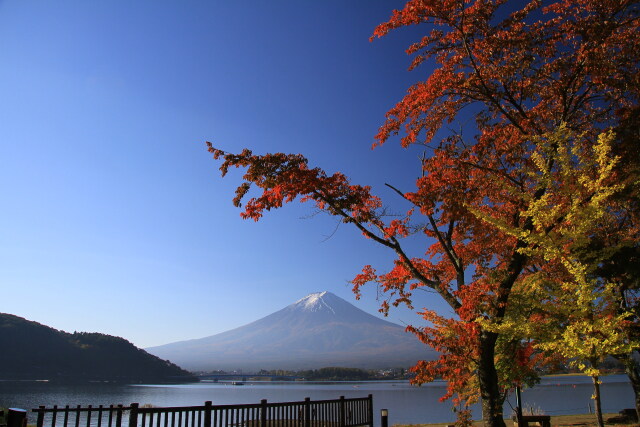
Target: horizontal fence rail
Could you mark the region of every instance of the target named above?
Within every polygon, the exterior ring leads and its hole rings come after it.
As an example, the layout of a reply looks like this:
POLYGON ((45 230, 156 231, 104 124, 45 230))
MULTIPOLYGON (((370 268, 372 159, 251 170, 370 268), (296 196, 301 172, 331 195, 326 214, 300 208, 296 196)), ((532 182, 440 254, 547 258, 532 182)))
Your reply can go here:
POLYGON ((203 406, 177 407, 155 407, 133 403, 129 406, 118 405, 102 406, 90 406, 40 407, 32 410, 37 416, 37 427, 347 427, 366 426, 373 427, 373 413, 372 394, 367 397, 346 399, 342 395, 340 399, 312 401, 308 397, 304 401, 292 402, 268 403, 266 399, 257 404, 223 405, 214 405, 208 400, 203 406))

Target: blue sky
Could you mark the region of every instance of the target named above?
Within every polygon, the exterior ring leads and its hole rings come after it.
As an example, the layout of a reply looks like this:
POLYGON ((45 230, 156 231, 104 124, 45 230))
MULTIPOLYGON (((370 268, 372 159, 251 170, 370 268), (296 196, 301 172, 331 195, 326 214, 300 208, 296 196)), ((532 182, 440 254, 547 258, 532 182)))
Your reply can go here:
MULTIPOLYGON (((0 190, 0 310, 68 331, 95 331, 121 336, 143 347, 210 335, 243 325, 279 309, 312 292, 329 290, 373 314, 378 306, 373 287, 356 303, 348 282, 366 264, 388 267, 393 255, 327 215, 315 215, 311 206, 292 204, 256 223, 242 220, 231 202, 238 174, 221 179, 217 164, 206 151, 205 140, 229 152, 247 147, 256 152, 299 152, 329 172, 342 171, 356 183, 369 184, 393 207, 406 209, 384 185, 385 181, 407 190, 419 172, 418 150, 403 151, 395 141, 373 151, 370 144, 387 111, 414 81, 425 77, 429 69, 407 72, 410 60, 403 50, 421 33, 415 29, 404 30, 372 43, 368 40, 375 26, 403 4, 399 1, 355 0, 300 1, 67 1, 51 2, 7 0, 0 2, 0 190)), ((396 323, 416 322, 410 311, 397 310, 389 318, 396 323)), ((418 306, 434 304, 429 294, 418 296, 418 306)))

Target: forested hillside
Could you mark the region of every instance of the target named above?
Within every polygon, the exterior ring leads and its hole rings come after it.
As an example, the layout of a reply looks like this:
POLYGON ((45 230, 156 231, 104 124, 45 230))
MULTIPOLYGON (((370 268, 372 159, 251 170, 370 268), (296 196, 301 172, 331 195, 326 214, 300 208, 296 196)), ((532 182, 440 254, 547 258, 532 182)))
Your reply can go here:
POLYGON ((66 333, 14 315, 0 313, 0 379, 45 379, 53 381, 111 381, 134 382, 168 382, 194 380, 189 373, 172 363, 151 355, 122 338, 98 333, 66 333))

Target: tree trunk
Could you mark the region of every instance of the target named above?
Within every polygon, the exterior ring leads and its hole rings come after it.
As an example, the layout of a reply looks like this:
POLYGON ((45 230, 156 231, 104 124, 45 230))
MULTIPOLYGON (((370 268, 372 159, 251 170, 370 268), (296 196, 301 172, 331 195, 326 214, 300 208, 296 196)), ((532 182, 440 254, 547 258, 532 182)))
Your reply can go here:
POLYGON ((635 407, 636 411, 637 419, 640 420, 640 372, 637 363, 633 357, 633 353, 629 353, 631 354, 620 356, 615 356, 619 361, 623 363, 625 367, 625 371, 630 381, 632 388, 634 392, 635 402, 635 407))
POLYGON ((505 427, 505 423, 503 417, 503 397, 498 384, 498 377, 495 365, 495 347, 498 335, 494 333, 483 331, 480 337, 480 356, 478 368, 478 374, 483 414, 484 423, 486 427, 505 427))
POLYGON ((604 423, 602 414, 601 401, 600 391, 599 376, 592 376, 592 380, 594 385, 594 394, 595 410, 599 427, 604 427, 604 423))

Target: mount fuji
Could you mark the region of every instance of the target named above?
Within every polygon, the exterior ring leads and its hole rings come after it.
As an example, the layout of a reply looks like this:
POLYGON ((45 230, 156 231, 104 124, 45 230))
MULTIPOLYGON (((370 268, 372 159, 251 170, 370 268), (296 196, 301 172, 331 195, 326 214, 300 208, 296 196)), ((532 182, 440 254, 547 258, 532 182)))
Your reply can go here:
POLYGON ((279 311, 244 326, 204 338, 177 342, 145 349, 150 353, 192 371, 282 369, 310 369, 332 366, 353 367, 367 369, 410 366, 421 360, 437 358, 436 352, 422 344, 412 334, 405 332, 404 327, 381 319, 365 312, 330 292, 322 292, 309 295, 279 311))

